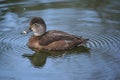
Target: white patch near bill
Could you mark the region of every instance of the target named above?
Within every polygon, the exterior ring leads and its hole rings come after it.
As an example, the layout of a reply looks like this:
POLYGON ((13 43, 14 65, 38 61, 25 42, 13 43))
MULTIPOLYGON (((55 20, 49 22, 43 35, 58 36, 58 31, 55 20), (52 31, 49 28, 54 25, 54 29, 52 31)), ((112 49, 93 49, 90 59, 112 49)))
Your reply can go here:
POLYGON ((24 31, 23 30, 22 34, 26 34, 28 32, 24 31))

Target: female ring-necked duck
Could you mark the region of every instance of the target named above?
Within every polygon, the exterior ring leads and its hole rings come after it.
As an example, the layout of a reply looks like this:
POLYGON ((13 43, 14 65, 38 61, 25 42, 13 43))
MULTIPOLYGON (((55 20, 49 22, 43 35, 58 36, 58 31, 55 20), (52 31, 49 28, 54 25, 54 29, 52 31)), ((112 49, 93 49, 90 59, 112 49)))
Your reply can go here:
POLYGON ((28 30, 22 32, 25 34, 31 31, 33 31, 34 35, 30 37, 28 44, 29 49, 30 48, 34 48, 38 50, 44 50, 42 49, 53 50, 64 50, 71 49, 78 46, 85 44, 88 40, 89 39, 85 39, 81 37, 78 37, 74 35, 69 34, 65 32, 56 30, 50 30, 46 32, 46 25, 44 21, 41 17, 35 17, 31 20, 30 25, 30 26, 28 30))

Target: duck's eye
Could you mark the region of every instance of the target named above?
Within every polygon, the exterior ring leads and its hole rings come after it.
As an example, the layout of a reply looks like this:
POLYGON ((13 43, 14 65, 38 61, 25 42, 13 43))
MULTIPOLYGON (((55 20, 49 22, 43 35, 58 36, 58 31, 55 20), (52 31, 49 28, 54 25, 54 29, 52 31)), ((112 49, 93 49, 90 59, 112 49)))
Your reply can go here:
POLYGON ((34 23, 34 25, 37 25, 37 23, 34 23))

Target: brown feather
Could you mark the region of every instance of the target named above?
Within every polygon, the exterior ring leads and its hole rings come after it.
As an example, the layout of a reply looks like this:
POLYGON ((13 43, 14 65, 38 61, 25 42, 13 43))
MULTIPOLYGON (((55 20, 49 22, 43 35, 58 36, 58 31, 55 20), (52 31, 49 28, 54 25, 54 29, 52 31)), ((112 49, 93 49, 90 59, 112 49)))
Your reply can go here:
POLYGON ((73 41, 74 39, 78 39, 76 37, 65 32, 54 30, 46 32, 43 36, 42 35, 39 41, 39 44, 44 46, 56 41, 63 40, 69 40, 73 41))

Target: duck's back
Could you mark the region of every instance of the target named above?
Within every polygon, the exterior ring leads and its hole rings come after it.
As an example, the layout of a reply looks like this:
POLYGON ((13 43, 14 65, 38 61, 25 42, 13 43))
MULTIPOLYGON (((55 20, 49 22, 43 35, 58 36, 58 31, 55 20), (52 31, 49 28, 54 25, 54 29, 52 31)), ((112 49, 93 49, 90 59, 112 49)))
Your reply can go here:
POLYGON ((74 35, 72 35, 62 31, 52 30, 47 32, 42 36, 41 37, 39 41, 39 43, 42 47, 43 45, 45 49, 54 50, 63 50, 73 48, 81 44, 84 44, 86 41, 86 39, 81 38, 77 37, 74 35))

